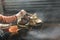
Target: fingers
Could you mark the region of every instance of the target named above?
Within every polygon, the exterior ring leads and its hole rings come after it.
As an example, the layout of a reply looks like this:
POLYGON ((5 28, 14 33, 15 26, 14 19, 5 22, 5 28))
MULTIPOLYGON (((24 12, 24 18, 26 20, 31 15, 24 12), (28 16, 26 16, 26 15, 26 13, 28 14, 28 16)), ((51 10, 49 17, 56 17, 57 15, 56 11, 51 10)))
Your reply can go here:
POLYGON ((21 12, 21 15, 25 15, 27 12, 26 11, 22 9, 20 12, 21 12))

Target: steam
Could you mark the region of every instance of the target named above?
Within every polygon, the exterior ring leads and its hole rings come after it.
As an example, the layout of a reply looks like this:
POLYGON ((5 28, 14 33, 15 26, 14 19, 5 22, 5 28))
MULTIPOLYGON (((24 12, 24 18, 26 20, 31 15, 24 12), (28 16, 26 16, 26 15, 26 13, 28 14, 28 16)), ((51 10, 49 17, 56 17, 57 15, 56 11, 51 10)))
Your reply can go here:
POLYGON ((0 29, 0 36, 3 36, 4 34, 3 30, 0 29))
MULTIPOLYGON (((52 39, 57 40, 59 38, 60 40, 59 36, 60 38, 60 23, 59 26, 57 25, 58 26, 54 25, 55 26, 51 25, 47 28, 41 31, 39 30, 35 30, 29 31, 27 36, 26 39, 29 40, 40 40, 49 39, 50 40, 50 39, 54 40, 52 39)), ((37 13, 37 16, 44 21, 46 20, 44 12, 43 12, 38 11, 34 13, 37 13)))
POLYGON ((29 31, 27 37, 28 40, 33 40, 31 39, 35 40, 46 39, 58 39, 56 38, 60 37, 60 27, 56 27, 54 28, 48 28, 42 31, 38 30, 29 31))
POLYGON ((46 20, 44 12, 42 12, 39 10, 38 10, 35 12, 39 18, 43 21, 45 21, 46 20))

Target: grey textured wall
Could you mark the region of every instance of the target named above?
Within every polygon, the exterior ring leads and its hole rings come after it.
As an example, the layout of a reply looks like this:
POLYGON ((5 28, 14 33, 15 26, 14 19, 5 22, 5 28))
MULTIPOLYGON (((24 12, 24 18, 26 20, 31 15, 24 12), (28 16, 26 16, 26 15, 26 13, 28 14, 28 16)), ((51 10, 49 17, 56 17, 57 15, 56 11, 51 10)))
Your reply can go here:
POLYGON ((0 13, 3 13, 3 9, 1 0, 0 1, 0 13))
POLYGON ((31 10, 37 10, 35 9, 39 10, 38 9, 44 10, 42 9, 49 9, 51 6, 51 1, 45 0, 5 0, 5 6, 6 10, 18 10, 22 9, 31 10))

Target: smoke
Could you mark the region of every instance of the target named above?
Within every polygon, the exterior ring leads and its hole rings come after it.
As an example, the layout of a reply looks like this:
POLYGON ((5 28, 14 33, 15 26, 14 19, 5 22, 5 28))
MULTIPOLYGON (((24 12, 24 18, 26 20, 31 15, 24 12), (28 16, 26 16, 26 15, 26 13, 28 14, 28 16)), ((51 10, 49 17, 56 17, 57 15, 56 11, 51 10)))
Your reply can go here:
POLYGON ((0 36, 3 36, 4 34, 3 30, 0 29, 0 36))
POLYGON ((39 18, 43 21, 47 20, 46 19, 45 16, 45 12, 43 12, 39 10, 38 9, 35 13, 37 14, 38 18, 39 18))
POLYGON ((50 39, 48 40, 53 39, 58 39, 56 38, 60 37, 60 27, 54 27, 56 28, 52 27, 54 28, 51 27, 49 28, 48 28, 42 31, 38 30, 29 31, 27 37, 26 36, 27 40, 33 40, 31 39, 35 40, 39 40, 50 39))

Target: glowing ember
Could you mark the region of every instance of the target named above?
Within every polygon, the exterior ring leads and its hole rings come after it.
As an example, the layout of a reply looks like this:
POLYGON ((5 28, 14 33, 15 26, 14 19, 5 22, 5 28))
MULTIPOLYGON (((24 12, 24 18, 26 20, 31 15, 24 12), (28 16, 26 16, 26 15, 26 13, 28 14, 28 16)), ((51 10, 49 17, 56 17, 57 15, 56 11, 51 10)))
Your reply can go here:
POLYGON ((18 29, 17 25, 13 25, 15 26, 10 26, 9 31, 9 32, 14 33, 15 33, 19 30, 18 29))

